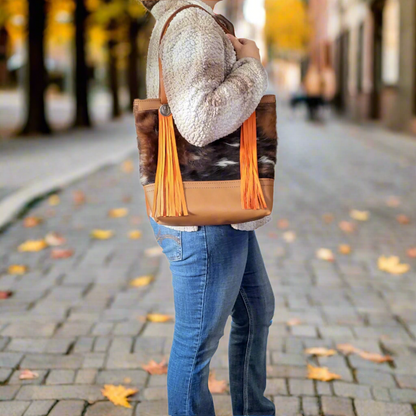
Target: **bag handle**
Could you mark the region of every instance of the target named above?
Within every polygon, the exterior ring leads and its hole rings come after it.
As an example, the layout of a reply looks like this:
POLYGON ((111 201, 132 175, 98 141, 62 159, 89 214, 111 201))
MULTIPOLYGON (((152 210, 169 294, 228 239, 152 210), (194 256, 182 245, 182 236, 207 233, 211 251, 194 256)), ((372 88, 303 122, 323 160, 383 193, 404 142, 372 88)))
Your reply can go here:
MULTIPOLYGON (((231 33, 231 31, 222 23, 218 17, 217 19, 215 14, 214 17, 212 14, 201 6, 191 4, 180 7, 169 17, 164 26, 161 37, 159 42, 159 46, 166 31, 168 27, 174 16, 182 10, 191 7, 197 7, 203 10, 207 13, 211 15, 221 27, 225 33, 231 33)), ((159 66, 159 97, 161 101, 161 104, 167 104, 167 99, 164 84, 162 70, 162 65, 161 61, 160 54, 158 58, 159 66)))

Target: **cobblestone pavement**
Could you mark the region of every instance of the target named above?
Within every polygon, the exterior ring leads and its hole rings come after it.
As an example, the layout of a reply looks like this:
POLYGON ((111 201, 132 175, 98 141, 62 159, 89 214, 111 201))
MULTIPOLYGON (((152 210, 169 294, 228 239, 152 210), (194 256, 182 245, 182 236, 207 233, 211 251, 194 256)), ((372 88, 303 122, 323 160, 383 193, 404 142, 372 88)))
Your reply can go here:
MULTIPOLYGON (((285 121, 279 122, 280 148, 273 221, 256 231, 276 297, 276 309, 269 340, 267 395, 276 403, 277 415, 338 416, 410 416, 416 413, 416 260, 406 255, 407 249, 416 245, 415 220, 416 195, 414 191, 416 142, 383 133, 377 130, 332 122, 324 126, 313 126, 285 114, 285 121), (303 350, 310 347, 334 347, 345 342, 369 352, 391 355, 395 361, 378 364, 353 354, 346 356, 340 353, 326 358, 308 357, 303 350), (380 255, 397 255, 412 268, 403 275, 394 275, 378 270, 377 260, 380 255), (307 379, 307 363, 327 367, 342 378, 329 383, 307 379), (350 209, 369 210, 370 216, 366 222, 349 218, 350 209), (315 251, 320 248, 332 249, 335 259, 331 262, 318 259, 315 251), (356 231, 348 234, 339 227, 341 221, 353 222, 356 231), (351 254, 339 254, 339 244, 350 244, 351 254), (407 215, 413 222, 401 225, 396 216, 407 215)), ((22 220, 15 221, 0 237, 0 290, 13 292, 11 297, 0 301, 0 416, 165 416, 167 412, 166 395, 166 375, 150 375, 140 367, 151 359, 158 361, 169 355, 174 323, 149 323, 140 318, 151 312, 173 314, 173 301, 168 264, 164 257, 149 256, 145 250, 156 245, 145 211, 137 169, 130 174, 116 166, 105 168, 60 193, 60 204, 51 206, 47 199, 33 207, 26 215, 44 217, 44 222, 35 228, 24 228, 22 220), (41 238, 50 230, 62 233, 75 253, 68 259, 50 259, 51 247, 35 253, 18 252, 17 246, 26 240, 41 238), (130 385, 140 390, 131 399, 132 409, 117 407, 104 399, 100 391, 105 383, 130 385), (94 228, 114 230, 114 236, 107 240, 92 240, 89 233, 94 228), (142 275, 156 275, 150 286, 132 287, 129 281, 142 275), (26 264, 30 269, 25 275, 9 275, 6 268, 13 264, 26 264), (129 208, 129 215, 121 218, 107 218, 108 210, 121 207, 129 208), (21 369, 29 369, 40 374, 35 380, 19 380, 21 369), (73 191, 84 191, 87 203, 74 205, 73 191), (133 229, 141 229, 142 237, 134 241, 126 235, 133 229)), ((211 365, 218 379, 228 379, 227 348, 230 320, 211 365)), ((218 416, 232 415, 229 394, 213 394, 218 416)))

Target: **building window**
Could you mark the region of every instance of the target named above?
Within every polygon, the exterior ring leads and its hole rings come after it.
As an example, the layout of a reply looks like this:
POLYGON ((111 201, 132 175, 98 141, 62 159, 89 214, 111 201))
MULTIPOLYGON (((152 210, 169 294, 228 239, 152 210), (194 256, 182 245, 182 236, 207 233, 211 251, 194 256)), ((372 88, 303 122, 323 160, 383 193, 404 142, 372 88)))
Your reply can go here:
POLYGON ((382 78, 384 85, 396 85, 399 79, 399 60, 400 12, 400 7, 399 0, 387 0, 384 11, 383 18, 383 57, 382 78))

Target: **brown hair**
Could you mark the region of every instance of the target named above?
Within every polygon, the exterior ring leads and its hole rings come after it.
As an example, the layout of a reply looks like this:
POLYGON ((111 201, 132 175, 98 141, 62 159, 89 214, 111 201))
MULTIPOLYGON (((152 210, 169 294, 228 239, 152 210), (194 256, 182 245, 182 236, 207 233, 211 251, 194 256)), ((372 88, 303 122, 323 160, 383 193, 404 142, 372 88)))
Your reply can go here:
POLYGON ((158 0, 140 0, 144 7, 150 11, 154 6, 156 4, 160 1, 158 0))

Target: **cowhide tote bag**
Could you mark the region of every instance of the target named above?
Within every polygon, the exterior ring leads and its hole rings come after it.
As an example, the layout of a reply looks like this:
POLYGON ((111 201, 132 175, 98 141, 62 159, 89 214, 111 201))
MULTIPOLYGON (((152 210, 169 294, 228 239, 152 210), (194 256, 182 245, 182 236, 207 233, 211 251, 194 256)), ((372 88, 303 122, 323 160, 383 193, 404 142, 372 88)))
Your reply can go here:
MULTIPOLYGON (((198 147, 191 144, 179 133, 168 104, 163 81, 161 60, 159 56, 159 75, 160 81, 159 98, 139 99, 134 100, 134 112, 139 154, 140 180, 144 188, 147 212, 158 224, 178 226, 215 225, 241 223, 260 219, 270 214, 273 207, 273 198, 275 171, 277 156, 276 99, 275 95, 264 95, 254 113, 234 132, 203 147, 198 147), (222 160, 234 161, 223 165, 222 160)), ((225 17, 212 16, 226 33, 231 33, 230 26, 224 23, 225 17)), ((186 5, 175 11, 168 19, 163 29, 161 39, 174 15, 187 7, 202 7, 195 5, 186 5)))

